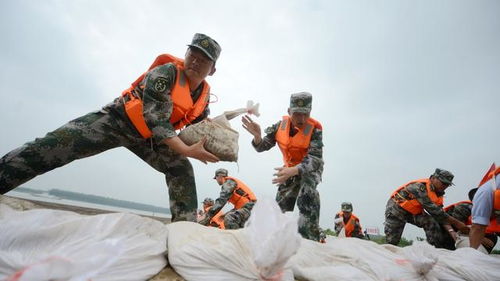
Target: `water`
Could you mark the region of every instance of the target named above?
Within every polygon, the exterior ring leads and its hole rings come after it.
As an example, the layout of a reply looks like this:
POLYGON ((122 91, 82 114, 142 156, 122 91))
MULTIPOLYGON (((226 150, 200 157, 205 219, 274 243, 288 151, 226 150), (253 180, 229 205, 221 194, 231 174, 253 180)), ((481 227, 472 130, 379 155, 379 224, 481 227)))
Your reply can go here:
POLYGON ((22 192, 10 191, 6 195, 22 199, 34 200, 39 201, 75 206, 91 208, 104 210, 116 212, 131 213, 140 215, 144 215, 165 218, 169 218, 172 216, 167 214, 159 213, 154 213, 141 210, 123 208, 114 206, 103 205, 85 202, 64 199, 54 196, 50 195, 47 193, 39 194, 35 194, 22 192))

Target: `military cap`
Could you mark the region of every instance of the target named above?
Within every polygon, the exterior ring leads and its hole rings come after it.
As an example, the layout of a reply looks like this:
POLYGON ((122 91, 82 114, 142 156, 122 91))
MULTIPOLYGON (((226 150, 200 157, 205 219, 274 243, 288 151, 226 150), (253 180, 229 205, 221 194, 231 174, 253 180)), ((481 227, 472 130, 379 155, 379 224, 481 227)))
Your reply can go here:
POLYGON ((343 202, 341 205, 341 210, 344 212, 352 212, 353 208, 351 203, 349 202, 343 202))
POLYGON ((191 44, 188 44, 189 47, 193 47, 198 49, 202 51, 204 53, 214 62, 216 62, 220 54, 221 50, 221 48, 217 42, 210 37, 204 34, 198 33, 196 33, 193 38, 191 44))
POLYGON ((225 176, 225 177, 228 176, 228 172, 227 170, 223 168, 220 168, 216 170, 214 178, 215 180, 218 175, 225 176))
POLYGON ((431 176, 433 176, 445 184, 454 185, 452 181, 453 181, 454 175, 450 172, 446 170, 437 168, 436 169, 433 175, 431 176))
POLYGON ((312 96, 310 93, 306 92, 298 92, 300 93, 295 93, 291 95, 290 102, 290 106, 289 108, 291 113, 297 112, 302 113, 309 113, 311 112, 312 104, 312 96))

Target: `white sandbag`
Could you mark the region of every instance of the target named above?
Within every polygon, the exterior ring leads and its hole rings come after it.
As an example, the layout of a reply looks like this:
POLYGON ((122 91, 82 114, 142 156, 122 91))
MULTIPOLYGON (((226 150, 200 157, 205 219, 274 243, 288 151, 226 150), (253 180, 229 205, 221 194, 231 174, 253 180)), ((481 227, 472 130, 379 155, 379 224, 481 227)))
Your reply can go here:
POLYGON ((205 120, 187 127, 180 132, 178 136, 188 145, 194 144, 205 138, 205 149, 216 156, 222 161, 231 161, 236 162, 238 159, 238 143, 239 133, 232 128, 228 120, 230 120, 242 114, 248 113, 258 116, 260 115, 258 110, 259 104, 254 104, 253 101, 247 101, 247 108, 242 108, 231 111, 227 111, 211 120, 205 120))
MULTIPOLYGON (((187 127, 180 132, 178 136, 188 145, 194 144, 206 137, 206 141, 204 146, 206 150, 218 157, 222 161, 236 162, 238 159, 238 143, 239 133, 229 126, 229 122, 225 125, 221 122, 216 122, 207 119, 187 127)), ((221 118, 217 119, 221 121, 221 118)))
MULTIPOLYGON (((459 233, 457 241, 455 242, 455 246, 457 249, 461 248, 470 247, 470 242, 469 237, 468 235, 460 234, 459 233)), ((488 254, 488 252, 484 246, 482 245, 480 245, 477 250, 485 254, 488 254)))
POLYGON ((212 281, 229 280, 233 281, 244 280, 257 280, 290 281, 294 280, 291 271, 285 265, 290 257, 296 251, 301 239, 297 232, 297 216, 283 215, 274 200, 264 200, 257 201, 252 211, 249 221, 244 229, 234 230, 222 230, 188 222, 179 222, 168 225, 168 257, 170 265, 184 278, 189 281, 204 280, 212 281))
POLYGON ((430 281, 447 280, 499 280, 500 257, 493 255, 485 255, 471 248, 464 248, 453 251, 442 249, 437 249, 425 242, 416 242, 412 245, 402 248, 391 245, 380 245, 370 241, 353 238, 341 238, 329 237, 326 244, 321 244, 306 240, 303 241, 298 253, 290 259, 295 278, 309 280, 396 280, 415 281, 426 280, 430 281))
POLYGON ((167 264, 164 257, 166 232, 166 228, 161 222, 131 214, 117 213, 89 216, 80 215, 72 212, 43 209, 38 209, 26 211, 15 211, 0 203, 0 280, 4 280, 17 273, 18 280, 69 280, 73 281, 82 280, 104 281, 123 280, 125 275, 127 280, 145 280, 155 275, 167 264))

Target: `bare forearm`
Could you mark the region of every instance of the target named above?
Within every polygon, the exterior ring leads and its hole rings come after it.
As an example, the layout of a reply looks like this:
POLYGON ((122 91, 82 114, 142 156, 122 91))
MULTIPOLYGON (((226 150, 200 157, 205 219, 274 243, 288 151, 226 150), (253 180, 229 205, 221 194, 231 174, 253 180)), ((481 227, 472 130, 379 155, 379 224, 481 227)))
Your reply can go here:
POLYGON ((481 243, 482 239, 483 240, 485 233, 486 226, 484 225, 474 224, 473 223, 469 234, 470 246, 471 247, 475 249, 477 249, 481 243))
POLYGON ((173 150, 179 154, 184 156, 188 156, 186 154, 189 149, 189 145, 188 147, 179 137, 176 136, 174 137, 164 139, 164 143, 166 144, 173 150))

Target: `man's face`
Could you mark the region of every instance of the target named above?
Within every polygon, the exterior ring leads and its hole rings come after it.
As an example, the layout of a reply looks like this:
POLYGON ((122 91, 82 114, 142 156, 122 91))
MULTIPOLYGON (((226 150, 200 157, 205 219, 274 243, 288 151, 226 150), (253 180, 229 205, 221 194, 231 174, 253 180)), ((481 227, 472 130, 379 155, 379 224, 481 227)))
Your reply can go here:
POLYGON ((291 117, 291 121, 293 126, 297 128, 302 129, 306 123, 309 118, 310 114, 311 113, 307 113, 293 112, 290 114, 290 112, 292 111, 288 110, 291 117))
POLYGON ((351 212, 345 211, 343 212, 344 216, 344 217, 349 218, 351 216, 351 212))
POLYGON ((443 182, 437 178, 434 177, 432 183, 434 186, 437 192, 444 192, 450 185, 446 183, 443 182))
POLYGON ((215 71, 214 62, 207 57, 202 51, 193 47, 189 47, 185 55, 185 59, 184 64, 185 70, 184 70, 189 80, 204 80, 208 75, 212 75, 215 71))
POLYGON ((220 175, 217 175, 216 178, 217 183, 220 185, 222 185, 224 182, 224 176, 220 175))

